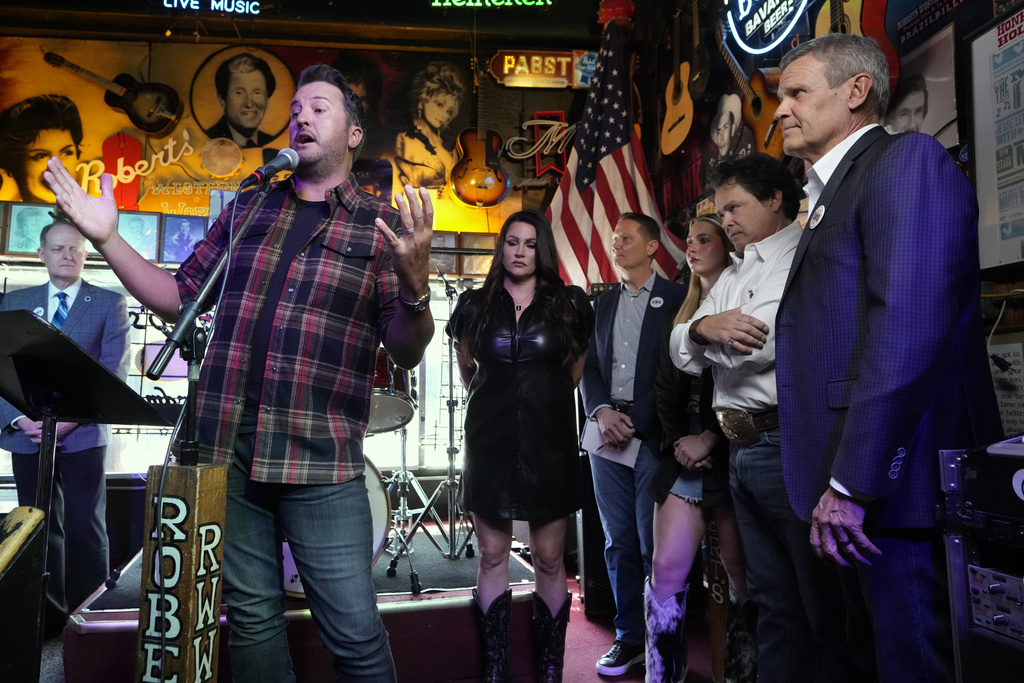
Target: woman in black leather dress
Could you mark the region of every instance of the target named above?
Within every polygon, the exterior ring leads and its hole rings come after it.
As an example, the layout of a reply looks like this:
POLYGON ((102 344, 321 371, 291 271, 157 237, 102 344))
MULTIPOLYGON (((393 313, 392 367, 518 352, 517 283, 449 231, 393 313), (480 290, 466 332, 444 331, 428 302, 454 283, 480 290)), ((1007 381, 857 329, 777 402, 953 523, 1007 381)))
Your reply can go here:
POLYGON ((480 554, 476 597, 485 647, 485 681, 511 681, 507 634, 512 591, 508 587, 508 567, 513 519, 529 521, 531 554, 535 571, 534 632, 538 655, 538 681, 560 681, 570 601, 563 558, 568 516, 582 505, 581 480, 574 396, 593 324, 593 311, 582 289, 564 286, 560 279, 553 235, 548 221, 538 211, 522 210, 507 218, 500 232, 494 260, 482 288, 462 293, 447 329, 457 345, 460 376, 468 389, 464 447, 465 453, 460 492, 462 506, 473 513, 480 554))

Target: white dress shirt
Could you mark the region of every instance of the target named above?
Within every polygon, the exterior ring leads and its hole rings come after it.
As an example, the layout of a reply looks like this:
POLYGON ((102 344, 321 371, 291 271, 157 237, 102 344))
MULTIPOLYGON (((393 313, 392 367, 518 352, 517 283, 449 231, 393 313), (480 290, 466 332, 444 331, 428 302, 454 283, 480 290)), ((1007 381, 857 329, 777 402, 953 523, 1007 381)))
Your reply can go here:
POLYGON ((778 307, 801 233, 800 222, 794 221, 782 230, 756 243, 747 245, 742 258, 732 254, 734 264, 726 268, 690 321, 673 329, 670 340, 670 353, 674 364, 688 374, 699 376, 704 368, 711 366, 715 383, 713 405, 714 409, 731 408, 755 412, 777 407, 775 375, 774 327, 778 307), (743 355, 724 345, 695 343, 690 337, 689 328, 694 320, 739 307, 745 313, 769 325, 767 339, 762 349, 754 349, 752 355, 743 355))

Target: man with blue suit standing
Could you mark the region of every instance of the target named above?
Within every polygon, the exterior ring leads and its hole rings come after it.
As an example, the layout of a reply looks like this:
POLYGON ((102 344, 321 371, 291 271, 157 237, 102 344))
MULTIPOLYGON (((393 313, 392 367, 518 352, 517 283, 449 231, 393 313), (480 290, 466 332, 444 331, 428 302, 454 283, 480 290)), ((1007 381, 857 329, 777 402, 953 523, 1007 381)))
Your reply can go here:
POLYGON ((653 387, 661 341, 666 321, 672 319, 686 294, 685 288, 658 275, 651 266, 660 241, 660 229, 654 218, 638 213, 621 214, 612 237, 613 261, 622 283, 597 298, 594 304, 596 328, 590 342, 581 385, 587 416, 595 420, 606 443, 623 448, 636 438, 642 441, 633 467, 601 457, 600 453, 590 455, 595 493, 605 537, 605 557, 617 613, 615 619, 616 639, 610 651, 597 661, 597 672, 607 676, 622 676, 631 666, 644 662, 645 623, 643 599, 644 580, 650 575, 653 546, 653 499, 646 491, 657 469, 661 435, 653 387))
POLYGON ((940 499, 938 451, 987 444, 1002 436, 982 335, 976 196, 941 144, 927 136, 913 132, 892 136, 877 124, 887 107, 889 74, 883 53, 872 40, 853 35, 830 34, 802 44, 784 57, 777 113, 786 152, 808 162, 809 220, 799 242, 776 320, 776 354, 783 466, 789 500, 796 514, 811 524, 810 542, 821 559, 857 570, 842 573, 850 593, 864 596, 872 622, 879 674, 882 681, 953 681, 953 644, 942 537, 934 515, 940 499))
MULTIPOLYGON (((48 581, 45 632, 48 636, 59 632, 71 611, 103 583, 108 574, 109 554, 105 520, 106 504, 104 458, 110 439, 110 426, 59 422, 56 431, 57 443, 48 545, 48 581), (65 559, 71 571, 65 579, 65 559)), ((87 253, 85 239, 71 225, 58 221, 42 228, 38 253, 48 272, 49 283, 10 292, 0 302, 0 310, 29 310, 46 319, 123 380, 127 377, 129 324, 124 296, 95 286, 80 279, 87 253)), ((39 445, 43 423, 30 420, 7 402, 0 400, 0 447, 12 452, 13 471, 20 505, 35 505, 39 445)))

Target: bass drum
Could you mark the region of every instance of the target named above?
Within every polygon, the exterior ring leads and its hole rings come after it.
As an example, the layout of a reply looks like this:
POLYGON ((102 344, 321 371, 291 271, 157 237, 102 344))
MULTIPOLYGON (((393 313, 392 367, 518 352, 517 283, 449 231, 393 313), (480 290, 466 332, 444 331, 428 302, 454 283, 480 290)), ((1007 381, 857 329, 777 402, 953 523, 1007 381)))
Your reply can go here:
MULTIPOLYGON (((375 565, 382 553, 389 534, 391 523, 391 504, 389 495, 379 471, 371 461, 364 456, 365 464, 364 476, 370 504, 373 528, 374 552, 372 563, 375 565)), ((286 594, 293 597, 305 598, 305 594, 301 579, 299 575, 287 539, 282 543, 284 586, 286 594)))

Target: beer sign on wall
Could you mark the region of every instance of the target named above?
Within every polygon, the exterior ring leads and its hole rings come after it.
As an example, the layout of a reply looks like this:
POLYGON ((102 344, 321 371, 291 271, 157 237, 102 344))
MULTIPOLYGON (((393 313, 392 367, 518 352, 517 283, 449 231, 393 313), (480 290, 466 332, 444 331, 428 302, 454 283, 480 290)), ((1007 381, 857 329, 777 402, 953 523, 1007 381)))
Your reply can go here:
POLYGON ((726 0, 726 8, 725 21, 729 31, 739 47, 746 52, 755 55, 765 54, 780 45, 794 30, 807 9, 808 0, 726 0))

